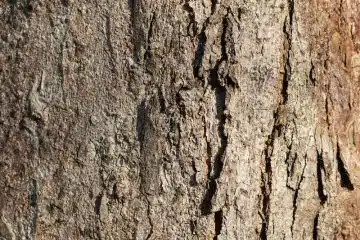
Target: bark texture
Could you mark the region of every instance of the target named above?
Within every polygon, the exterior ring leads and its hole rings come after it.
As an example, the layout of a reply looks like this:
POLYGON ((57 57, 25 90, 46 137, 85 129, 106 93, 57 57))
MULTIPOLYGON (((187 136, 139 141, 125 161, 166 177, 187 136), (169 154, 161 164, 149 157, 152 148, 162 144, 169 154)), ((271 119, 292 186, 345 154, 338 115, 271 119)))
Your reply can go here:
POLYGON ((263 239, 360 239, 360 2, 356 0, 132 0, 124 1, 100 0, 5 0, 0 3, 0 32, 0 239, 263 239))

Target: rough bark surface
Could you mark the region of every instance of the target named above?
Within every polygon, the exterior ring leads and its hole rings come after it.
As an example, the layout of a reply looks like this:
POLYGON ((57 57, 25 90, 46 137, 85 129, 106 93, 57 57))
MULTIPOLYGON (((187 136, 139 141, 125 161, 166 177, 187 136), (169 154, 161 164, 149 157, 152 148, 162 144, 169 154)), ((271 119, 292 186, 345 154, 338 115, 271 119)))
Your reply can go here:
POLYGON ((0 239, 324 239, 360 239, 360 2, 356 0, 248 0, 133 0, 123 1, 101 0, 62 0, 56 1, 34 0, 5 0, 0 3, 0 32, 0 239))

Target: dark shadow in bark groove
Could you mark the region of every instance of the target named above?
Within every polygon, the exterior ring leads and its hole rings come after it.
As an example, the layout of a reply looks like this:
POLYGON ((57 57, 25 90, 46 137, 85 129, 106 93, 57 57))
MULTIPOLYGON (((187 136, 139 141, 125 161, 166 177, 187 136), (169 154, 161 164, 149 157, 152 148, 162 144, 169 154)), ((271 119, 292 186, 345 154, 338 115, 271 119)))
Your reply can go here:
POLYGON ((197 23, 195 19, 195 13, 193 9, 189 4, 189 0, 188 2, 187 0, 183 7, 184 10, 188 12, 189 18, 189 23, 187 28, 187 32, 188 36, 193 37, 197 34, 197 23))
POLYGON ((199 78, 199 71, 202 64, 203 58, 205 51, 205 47, 207 39, 206 35, 204 30, 199 34, 198 39, 198 41, 197 48, 195 53, 195 57, 192 64, 193 66, 193 73, 194 77, 199 78))
POLYGON ((218 72, 221 63, 228 60, 226 48, 226 40, 228 24, 228 14, 226 14, 223 19, 222 23, 221 48, 221 58, 217 61, 215 66, 210 72, 208 81, 211 88, 215 91, 216 105, 216 117, 218 120, 218 133, 220 140, 220 145, 216 154, 214 158, 213 165, 211 169, 213 174, 209 173, 208 176, 209 180, 208 184, 208 188, 206 192, 203 200, 200 207, 202 215, 207 215, 211 213, 212 207, 212 200, 217 190, 217 185, 216 181, 220 176, 223 168, 223 164, 226 151, 228 143, 228 138, 225 129, 226 117, 225 113, 226 107, 227 88, 232 88, 233 84, 229 81, 230 85, 227 85, 221 82, 218 72))
POLYGON ((348 189, 348 190, 352 191, 354 190, 354 186, 351 181, 350 176, 348 172, 345 167, 344 163, 341 158, 340 153, 339 143, 338 145, 337 143, 337 151, 336 156, 338 167, 338 171, 340 175, 341 181, 341 187, 348 189))
POLYGON ((216 236, 220 235, 222 229, 223 219, 223 211, 221 210, 216 212, 215 212, 214 216, 215 230, 215 235, 213 239, 213 240, 217 240, 219 238, 216 236))
POLYGON ((314 219, 313 232, 313 240, 317 240, 318 238, 318 225, 319 213, 317 213, 314 219))
POLYGON ((144 134, 145 127, 146 115, 146 111, 145 100, 143 100, 137 109, 137 113, 136 126, 137 138, 140 144, 140 152, 142 151, 144 142, 145 132, 144 134))
POLYGON ((37 181, 34 179, 32 179, 29 191, 28 199, 30 207, 30 211, 32 215, 31 218, 30 228, 30 232, 32 236, 35 236, 37 228, 38 210, 38 190, 37 181))
POLYGON ((327 201, 328 197, 325 193, 324 190, 324 184, 323 186, 324 178, 323 173, 325 173, 325 169, 324 164, 322 153, 317 152, 317 176, 318 186, 317 190, 321 205, 322 205, 327 201))
POLYGON ((100 208, 102 200, 102 196, 101 194, 97 196, 95 200, 94 212, 98 215, 100 215, 100 208))

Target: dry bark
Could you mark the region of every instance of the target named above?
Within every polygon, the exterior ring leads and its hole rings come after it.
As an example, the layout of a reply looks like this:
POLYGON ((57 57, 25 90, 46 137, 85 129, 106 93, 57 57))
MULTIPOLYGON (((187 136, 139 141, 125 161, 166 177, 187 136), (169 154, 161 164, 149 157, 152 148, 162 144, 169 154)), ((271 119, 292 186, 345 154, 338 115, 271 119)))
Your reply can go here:
POLYGON ((1 24, 0 143, 0 239, 12 240, 17 239, 360 239, 360 115, 360 2, 356 0, 299 0, 249 0, 172 0, 84 1, 7 0, 0 3, 1 24))

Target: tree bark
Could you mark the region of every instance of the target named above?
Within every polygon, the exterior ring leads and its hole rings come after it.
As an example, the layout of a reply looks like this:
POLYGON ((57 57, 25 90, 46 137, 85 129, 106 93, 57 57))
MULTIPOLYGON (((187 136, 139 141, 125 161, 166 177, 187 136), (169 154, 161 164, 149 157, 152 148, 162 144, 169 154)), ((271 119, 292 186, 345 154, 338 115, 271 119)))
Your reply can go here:
POLYGON ((319 239, 360 239, 360 2, 356 0, 309 0, 249 0, 172 0, 84 1, 7 0, 0 3, 1 22, 0 145, 0 239, 319 239))

